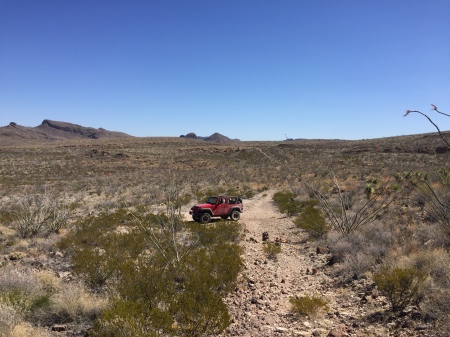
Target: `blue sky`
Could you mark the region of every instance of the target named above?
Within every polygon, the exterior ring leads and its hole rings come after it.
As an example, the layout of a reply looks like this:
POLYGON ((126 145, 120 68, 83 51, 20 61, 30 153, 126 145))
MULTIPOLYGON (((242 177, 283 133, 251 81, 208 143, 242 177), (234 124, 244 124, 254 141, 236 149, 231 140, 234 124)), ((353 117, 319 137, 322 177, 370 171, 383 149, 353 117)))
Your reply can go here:
POLYGON ((72 0, 0 0, 0 127, 13 122, 27 126, 36 126, 47 119, 124 132, 136 136, 177 136, 193 132, 200 136, 208 136, 215 132, 243 140, 280 140, 290 138, 362 139, 430 132, 436 130, 419 114, 402 117, 406 109, 426 112, 446 131, 450 120, 432 113, 430 103, 436 104, 441 111, 450 113, 450 0, 284 0, 162 1, 72 0))

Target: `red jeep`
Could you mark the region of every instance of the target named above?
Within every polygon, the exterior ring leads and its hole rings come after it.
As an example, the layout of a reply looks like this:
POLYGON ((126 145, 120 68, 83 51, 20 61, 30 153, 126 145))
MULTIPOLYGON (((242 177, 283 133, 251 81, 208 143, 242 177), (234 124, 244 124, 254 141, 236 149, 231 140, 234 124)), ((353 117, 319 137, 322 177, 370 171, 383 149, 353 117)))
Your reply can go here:
POLYGON ((206 203, 196 205, 192 207, 189 213, 191 214, 193 219, 198 222, 206 223, 210 222, 212 217, 220 217, 224 219, 230 218, 231 220, 236 221, 240 219, 240 215, 243 211, 243 205, 241 197, 234 197, 224 196, 213 196, 209 197, 206 203))

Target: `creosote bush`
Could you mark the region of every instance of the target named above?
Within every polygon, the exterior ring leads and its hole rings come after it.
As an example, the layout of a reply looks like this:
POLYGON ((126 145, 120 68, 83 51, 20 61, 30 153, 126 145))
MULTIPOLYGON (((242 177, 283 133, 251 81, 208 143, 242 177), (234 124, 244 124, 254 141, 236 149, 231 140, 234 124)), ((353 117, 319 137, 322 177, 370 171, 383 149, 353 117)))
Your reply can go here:
POLYGON ((382 267, 380 271, 373 276, 373 279, 381 293, 389 300, 393 312, 401 312, 410 304, 418 302, 421 288, 427 277, 426 273, 416 268, 402 268, 394 267, 396 268, 382 267))
POLYGON ((326 234, 331 228, 331 226, 327 224, 326 220, 321 211, 321 210, 315 207, 318 203, 318 201, 314 199, 309 199, 311 200, 301 202, 299 207, 301 207, 299 216, 294 219, 294 223, 300 228, 308 232, 311 237, 315 238, 319 238, 326 234))
POLYGON ((291 311, 297 314, 306 316, 313 317, 318 314, 320 310, 327 311, 328 309, 328 301, 323 298, 319 296, 303 296, 301 297, 291 297, 289 300, 291 304, 291 311))
POLYGON ((159 335, 206 336, 219 334, 231 323, 227 308, 222 299, 234 286, 239 272, 242 266, 241 255, 241 248, 238 243, 241 236, 241 226, 234 222, 220 222, 220 225, 202 226, 198 224, 181 222, 178 218, 170 215, 132 214, 122 209, 110 214, 103 214, 80 222, 74 231, 61 242, 61 246, 73 252, 74 272, 84 279, 94 288, 99 290, 106 286, 114 295, 110 305, 95 322, 91 336, 155 336, 154 331, 159 331, 159 335))
POLYGON ((283 192, 276 192, 273 197, 273 199, 275 203, 279 209, 281 213, 285 213, 289 216, 295 215, 299 213, 300 211, 301 205, 299 201, 295 200, 296 195, 294 193, 285 191, 283 192))

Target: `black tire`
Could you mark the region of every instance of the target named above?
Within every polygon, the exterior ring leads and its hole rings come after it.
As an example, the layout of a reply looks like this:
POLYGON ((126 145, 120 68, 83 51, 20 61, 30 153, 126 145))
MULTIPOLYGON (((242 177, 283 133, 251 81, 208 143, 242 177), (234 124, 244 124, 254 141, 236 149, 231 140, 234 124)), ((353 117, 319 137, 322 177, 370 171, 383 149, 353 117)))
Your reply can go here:
POLYGON ((209 223, 211 219, 211 218, 210 214, 206 213, 202 213, 200 217, 200 222, 205 223, 209 223))
POLYGON ((230 215, 231 220, 236 221, 238 221, 240 218, 240 212, 236 210, 233 210, 230 215))
POLYGON ((193 220, 197 222, 201 219, 197 216, 192 216, 193 220))

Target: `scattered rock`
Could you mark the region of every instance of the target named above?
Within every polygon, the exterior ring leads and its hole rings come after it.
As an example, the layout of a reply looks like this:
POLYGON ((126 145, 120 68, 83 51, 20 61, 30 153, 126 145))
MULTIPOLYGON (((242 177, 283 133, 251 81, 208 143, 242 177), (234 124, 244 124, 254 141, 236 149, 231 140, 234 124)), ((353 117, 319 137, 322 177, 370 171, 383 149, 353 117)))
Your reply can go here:
POLYGON ((325 254, 329 252, 329 249, 325 247, 318 246, 316 249, 316 253, 319 254, 325 254))
POLYGON ((339 262, 340 262, 341 258, 337 254, 333 254, 329 259, 327 263, 327 265, 331 266, 339 262))
POLYGON ((327 337, 343 337, 344 335, 344 333, 339 329, 333 329, 328 333, 327 337))

